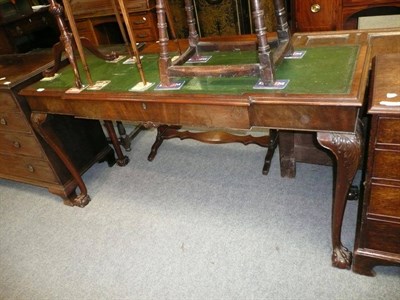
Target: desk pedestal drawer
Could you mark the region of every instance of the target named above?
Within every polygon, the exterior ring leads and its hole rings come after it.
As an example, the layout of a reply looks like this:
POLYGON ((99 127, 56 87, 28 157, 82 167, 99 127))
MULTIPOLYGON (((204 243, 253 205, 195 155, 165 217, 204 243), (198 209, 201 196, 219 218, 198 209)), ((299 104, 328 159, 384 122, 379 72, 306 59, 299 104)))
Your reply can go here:
POLYGON ((155 34, 152 33, 154 32, 150 29, 142 29, 138 30, 135 30, 134 32, 136 41, 139 42, 141 42, 154 41, 156 38, 155 34))
POLYGON ((365 244, 362 245, 362 248, 366 248, 393 253, 400 253, 400 223, 389 222, 376 220, 367 218, 369 220, 365 226, 364 237, 365 235, 365 244))
POLYGON ((135 14, 130 16, 130 20, 132 23, 133 27, 135 30, 141 28, 151 28, 151 27, 154 21, 155 22, 157 21, 153 20, 152 15, 148 13, 143 13, 139 14, 135 14))
POLYGON ((31 133, 31 129, 27 122, 24 115, 21 113, 16 113, 10 112, 8 113, 0 113, 0 130, 18 131, 21 132, 31 133))
POLYGON ((43 154, 41 148, 36 139, 33 135, 24 134, 18 133, 9 132, 7 133, 0 133, 0 139, 1 151, 10 154, 16 154, 29 156, 36 157, 43 157, 43 154))
POLYGON ((368 208, 368 213, 372 213, 378 215, 382 215, 399 218, 400 223, 400 186, 386 185, 376 184, 372 183, 371 186, 371 193, 370 200, 368 208))
POLYGON ((382 150, 376 148, 374 155, 375 155, 374 160, 373 174, 371 175, 374 177, 389 179, 400 180, 400 151, 382 150))
POLYGON ((19 109, 12 95, 6 92, 1 92, 0 95, 0 111, 3 112, 15 111, 19 111, 19 109))
POLYGON ((53 171, 47 162, 35 159, 27 158, 19 156, 5 155, 0 155, 0 174, 6 175, 4 177, 10 176, 10 178, 19 177, 29 179, 33 181, 42 181, 52 183, 59 183, 53 171))
POLYGON ((379 121, 378 128, 378 132, 377 143, 395 144, 400 145, 400 135, 398 131, 400 128, 400 119, 392 118, 380 118, 379 121))

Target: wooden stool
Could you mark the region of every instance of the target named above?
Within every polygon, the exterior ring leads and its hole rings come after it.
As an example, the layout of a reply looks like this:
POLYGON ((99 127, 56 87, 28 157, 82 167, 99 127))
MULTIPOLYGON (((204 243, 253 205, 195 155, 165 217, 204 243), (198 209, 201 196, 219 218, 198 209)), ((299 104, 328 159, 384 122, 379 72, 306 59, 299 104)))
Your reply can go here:
MULTIPOLYGON (((277 22, 277 40, 268 43, 263 11, 260 0, 252 0, 252 13, 257 37, 258 51, 258 63, 249 64, 200 66, 184 65, 189 59, 195 59, 201 56, 201 52, 244 50, 257 50, 254 42, 203 42, 199 40, 195 24, 193 0, 185 0, 185 7, 189 32, 188 42, 189 46, 182 54, 179 48, 179 57, 172 61, 168 49, 169 38, 168 33, 168 22, 172 27, 170 15, 168 0, 157 0, 157 16, 159 32, 160 50, 159 63, 160 85, 167 87, 173 85, 172 77, 223 77, 258 76, 265 86, 273 85, 275 78, 275 67, 284 57, 293 53, 290 30, 287 21, 286 11, 282 0, 274 0, 275 11, 277 22), (276 51, 271 52, 273 46, 276 51)), ((262 172, 264 175, 268 174, 270 165, 277 143, 277 130, 270 130, 270 136, 254 137, 250 135, 237 135, 221 131, 210 131, 200 132, 180 131, 181 127, 162 125, 157 128, 157 136, 147 160, 151 161, 155 158, 158 149, 164 140, 173 138, 192 139, 213 144, 239 142, 245 145, 254 144, 268 148, 262 172)))

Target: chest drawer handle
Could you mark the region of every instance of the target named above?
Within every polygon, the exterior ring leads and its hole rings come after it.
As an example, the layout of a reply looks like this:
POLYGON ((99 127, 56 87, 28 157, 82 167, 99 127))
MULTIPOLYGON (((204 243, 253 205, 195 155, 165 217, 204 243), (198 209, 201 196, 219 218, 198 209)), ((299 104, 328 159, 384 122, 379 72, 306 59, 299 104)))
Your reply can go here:
POLYGON ((0 124, 3 125, 7 125, 7 120, 5 118, 1 118, 0 120, 0 124))
POLYGON ((34 168, 30 163, 27 167, 29 172, 34 173, 35 169, 34 168))
POLYGON ((321 7, 319 4, 313 4, 310 9, 311 9, 311 12, 314 13, 318 13, 320 11, 321 7))
POLYGON ((21 144, 17 141, 14 141, 13 144, 14 147, 17 148, 21 148, 21 144))

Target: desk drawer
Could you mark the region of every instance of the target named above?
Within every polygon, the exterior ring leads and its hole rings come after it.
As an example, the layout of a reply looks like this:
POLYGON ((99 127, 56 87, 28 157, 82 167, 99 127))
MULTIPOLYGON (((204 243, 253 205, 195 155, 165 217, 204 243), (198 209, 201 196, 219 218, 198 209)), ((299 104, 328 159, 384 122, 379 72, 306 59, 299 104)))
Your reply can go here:
POLYGON ((8 93, 0 92, 0 112, 19 111, 19 108, 17 104, 12 95, 8 93))
POLYGON ((155 6, 155 0, 129 0, 126 5, 129 11, 140 11, 148 9, 155 6))
POLYGON ((7 132, 0 132, 0 144, 1 146, 0 151, 3 153, 11 154, 24 155, 34 157, 39 157, 37 158, 43 157, 43 153, 41 147, 36 139, 33 135, 17 133, 7 132))
POLYGON ((42 181, 52 183, 58 183, 57 178, 50 166, 46 161, 39 160, 21 156, 6 155, 0 154, 0 177, 5 175, 5 177, 9 176, 14 177, 18 177, 28 179, 35 181, 42 181))
POLYGON ((130 20, 135 30, 141 28, 149 28, 152 26, 153 22, 152 15, 149 13, 144 13, 142 14, 135 14, 130 16, 130 20))
POLYGON ((396 144, 400 145, 400 119, 394 118, 379 118, 378 130, 376 143, 391 144, 396 144))
POLYGON ((363 237, 365 237, 365 244, 361 247, 377 250, 389 252, 394 253, 400 253, 400 223, 389 222, 385 222, 377 220, 367 218, 367 221, 365 225, 365 231, 363 231, 363 237))
POLYGON ((400 186, 384 185, 372 183, 371 186, 371 193, 370 200, 367 212, 379 215, 384 215, 399 218, 400 223, 400 186))
POLYGON ((373 177, 378 178, 400 180, 400 151, 396 151, 375 149, 374 154, 374 163, 372 175, 373 177))
POLYGON ((0 130, 24 132, 29 133, 31 133, 31 129, 25 117, 22 113, 15 113, 11 112, 9 113, 1 113, 0 111, 0 130))
POLYGON ((139 42, 146 42, 155 41, 156 39, 155 35, 153 34, 153 30, 151 29, 143 29, 139 30, 135 30, 134 32, 136 41, 139 42))

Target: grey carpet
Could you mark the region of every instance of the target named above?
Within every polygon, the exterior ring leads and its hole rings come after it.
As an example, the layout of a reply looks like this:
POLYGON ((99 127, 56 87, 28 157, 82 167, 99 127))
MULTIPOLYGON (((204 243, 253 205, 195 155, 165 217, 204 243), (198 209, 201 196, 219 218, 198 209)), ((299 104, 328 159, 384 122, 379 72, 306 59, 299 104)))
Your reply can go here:
MULTIPOLYGON (((129 166, 108 168, 106 164, 97 164, 83 176, 93 201, 83 209, 64 206, 61 200, 44 189, 0 179, 0 299, 400 299, 400 267, 376 267, 377 276, 372 278, 331 267, 330 221, 332 182, 332 171, 331 167, 303 164, 297 164, 297 178, 291 179, 280 178, 278 155, 275 155, 270 174, 264 177, 261 172, 265 149, 254 145, 244 146, 240 144, 208 145, 193 141, 165 141, 153 163, 146 160, 155 135, 154 130, 140 134, 133 142, 129 166)), ((346 246, 353 248, 357 208, 357 202, 349 202, 343 229, 343 241, 346 246)))

